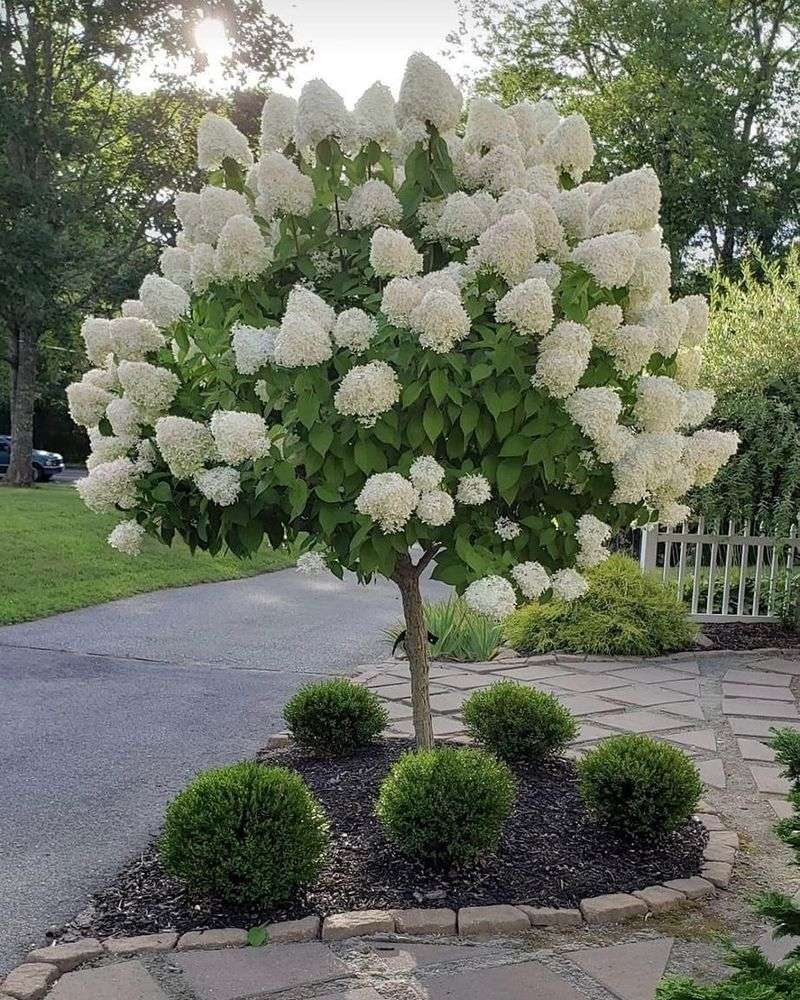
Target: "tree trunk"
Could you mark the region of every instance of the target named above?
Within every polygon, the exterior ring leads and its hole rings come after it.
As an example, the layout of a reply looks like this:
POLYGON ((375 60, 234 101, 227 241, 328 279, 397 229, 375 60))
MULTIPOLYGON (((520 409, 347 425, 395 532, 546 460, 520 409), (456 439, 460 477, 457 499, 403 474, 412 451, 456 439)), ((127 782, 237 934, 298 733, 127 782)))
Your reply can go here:
POLYGON ((22 328, 10 334, 11 390, 10 410, 11 436, 10 458, 6 479, 13 486, 30 486, 33 482, 32 454, 33 444, 33 426, 36 380, 36 336, 30 328, 22 328))
POLYGON ((429 667, 427 647, 427 628, 424 620, 422 600, 419 584, 419 570, 406 555, 398 564, 393 577, 401 592, 406 630, 406 649, 409 663, 414 727, 417 747, 421 749, 433 747, 433 738, 429 686, 429 667))

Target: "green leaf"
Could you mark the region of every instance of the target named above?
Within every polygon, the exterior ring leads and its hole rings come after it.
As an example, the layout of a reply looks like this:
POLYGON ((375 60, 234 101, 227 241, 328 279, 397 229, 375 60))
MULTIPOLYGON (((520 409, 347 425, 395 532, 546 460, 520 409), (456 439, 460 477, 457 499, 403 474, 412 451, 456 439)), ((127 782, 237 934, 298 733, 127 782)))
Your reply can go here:
POLYGON ((518 457, 526 453, 530 444, 529 439, 521 434, 515 434, 505 440, 500 451, 500 457, 518 457))
POLYGON ((430 399, 427 404, 423 417, 423 427, 426 434, 431 443, 435 443, 442 431, 444 426, 444 419, 441 412, 430 399))
POLYGON ((328 423, 318 422, 312 426, 309 432, 309 442, 314 449, 320 456, 324 456, 327 452, 333 440, 334 434, 332 429, 328 423))
POLYGON ((471 399, 462 409, 459 420, 461 428, 465 436, 468 437, 477 425, 480 415, 480 410, 477 403, 471 399))
POLYGON ((498 467, 496 474, 498 489, 502 497, 508 501, 513 500, 516 494, 516 490, 521 474, 522 466, 519 461, 502 461, 498 467))
POLYGON ((310 429, 318 419, 320 400, 313 392, 299 392, 296 406, 298 419, 303 423, 305 427, 310 429))
POLYGON ((308 498, 309 490, 307 484, 302 480, 297 479, 289 486, 288 495, 291 502, 291 513, 292 517, 298 516, 304 509, 308 498))
POLYGON ((444 371, 440 369, 436 369, 431 373, 430 380, 430 387, 432 396, 437 404, 441 405, 448 393, 448 378, 444 371))
POLYGON ((494 370, 491 365, 485 363, 481 363, 474 366, 471 370, 471 377, 474 385, 490 376, 494 370))
POLYGON ((262 925, 250 928, 247 933, 247 937, 248 945, 252 947, 260 947, 266 944, 268 939, 268 933, 266 927, 262 925))
POLYGON ((361 471, 368 475, 377 472, 382 472, 386 470, 387 466, 387 461, 383 450, 370 440, 360 440, 356 442, 354 449, 354 456, 356 464, 361 471))
POLYGON ((341 502, 342 498, 339 490, 331 486, 323 484, 316 486, 314 492, 319 499, 327 503, 337 503, 341 502))
POLYGON ((151 494, 153 499, 159 502, 168 503, 172 501, 172 491, 169 483, 163 480, 156 485, 151 494))

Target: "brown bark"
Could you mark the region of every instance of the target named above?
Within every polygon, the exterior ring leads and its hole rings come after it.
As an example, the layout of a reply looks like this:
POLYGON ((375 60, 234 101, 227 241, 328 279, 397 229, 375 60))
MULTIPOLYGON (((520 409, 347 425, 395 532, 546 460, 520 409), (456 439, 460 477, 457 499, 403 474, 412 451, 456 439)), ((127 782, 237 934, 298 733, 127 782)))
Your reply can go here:
POLYGON ((424 620, 422 600, 419 583, 420 566, 415 566, 409 556, 405 555, 398 561, 393 578, 399 587, 402 599, 406 630, 406 649, 409 661, 414 729, 417 747, 423 749, 433 747, 433 734, 430 703, 429 680, 429 665, 427 647, 427 628, 424 620))
POLYGON ((33 426, 36 380, 36 337, 34 332, 27 327, 11 332, 9 338, 9 358, 11 366, 11 397, 10 401, 11 439, 10 459, 6 477, 8 483, 15 486, 30 486, 33 482, 32 454, 33 444, 33 426))

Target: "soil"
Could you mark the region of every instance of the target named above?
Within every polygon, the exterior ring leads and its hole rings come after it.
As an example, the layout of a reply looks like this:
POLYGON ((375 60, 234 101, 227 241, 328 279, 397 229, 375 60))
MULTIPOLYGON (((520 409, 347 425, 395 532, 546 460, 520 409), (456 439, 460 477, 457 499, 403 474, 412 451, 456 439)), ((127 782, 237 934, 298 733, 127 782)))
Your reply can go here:
POLYGON ((778 622, 755 622, 751 623, 737 622, 728 623, 702 623, 701 632, 707 641, 697 648, 710 649, 755 650, 769 648, 778 648, 783 649, 800 647, 800 633, 790 629, 778 622))
POLYGON ((574 763, 556 759, 538 767, 519 765, 513 767, 518 784, 517 802, 496 851, 470 866, 451 872, 434 871, 402 856, 386 838, 374 814, 377 789, 392 763, 412 746, 409 742, 385 740, 347 758, 327 759, 308 756, 293 748, 264 751, 261 760, 297 769, 317 795, 330 818, 331 848, 327 863, 314 884, 288 907, 246 912, 216 900, 195 897, 161 867, 155 843, 118 873, 108 886, 93 896, 91 906, 76 921, 52 934, 62 941, 81 936, 135 935, 169 929, 180 931, 228 926, 251 927, 263 922, 358 909, 522 903, 544 906, 574 906, 584 897, 625 891, 699 873, 707 837, 705 829, 693 819, 672 834, 635 840, 622 839, 594 822, 584 809, 577 787, 574 763))

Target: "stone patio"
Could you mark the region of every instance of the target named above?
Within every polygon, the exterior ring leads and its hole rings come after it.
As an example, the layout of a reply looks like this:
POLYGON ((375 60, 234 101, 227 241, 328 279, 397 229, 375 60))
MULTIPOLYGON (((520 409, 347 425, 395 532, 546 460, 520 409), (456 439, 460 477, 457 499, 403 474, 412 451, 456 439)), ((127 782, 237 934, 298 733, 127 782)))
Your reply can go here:
MULTIPOLYGON (((461 717, 462 704, 470 694, 504 678, 551 693, 581 721, 580 732, 570 752, 577 756, 603 739, 624 732, 644 733, 677 745, 694 759, 706 785, 724 791, 728 782, 727 766, 733 755, 746 762, 754 792, 766 796, 776 815, 786 815, 789 786, 773 763, 774 755, 765 742, 771 726, 800 726, 800 720, 793 683, 800 677, 800 657, 762 652, 699 654, 681 654, 657 659, 605 658, 560 655, 516 657, 505 650, 498 659, 484 663, 436 663, 431 665, 431 687, 435 734, 458 740, 466 738, 461 717), (720 723, 727 723, 725 735, 720 730, 720 723)), ((409 737, 413 734, 408 667, 404 660, 392 660, 364 668, 357 677, 383 699, 391 717, 390 735, 409 737)))

